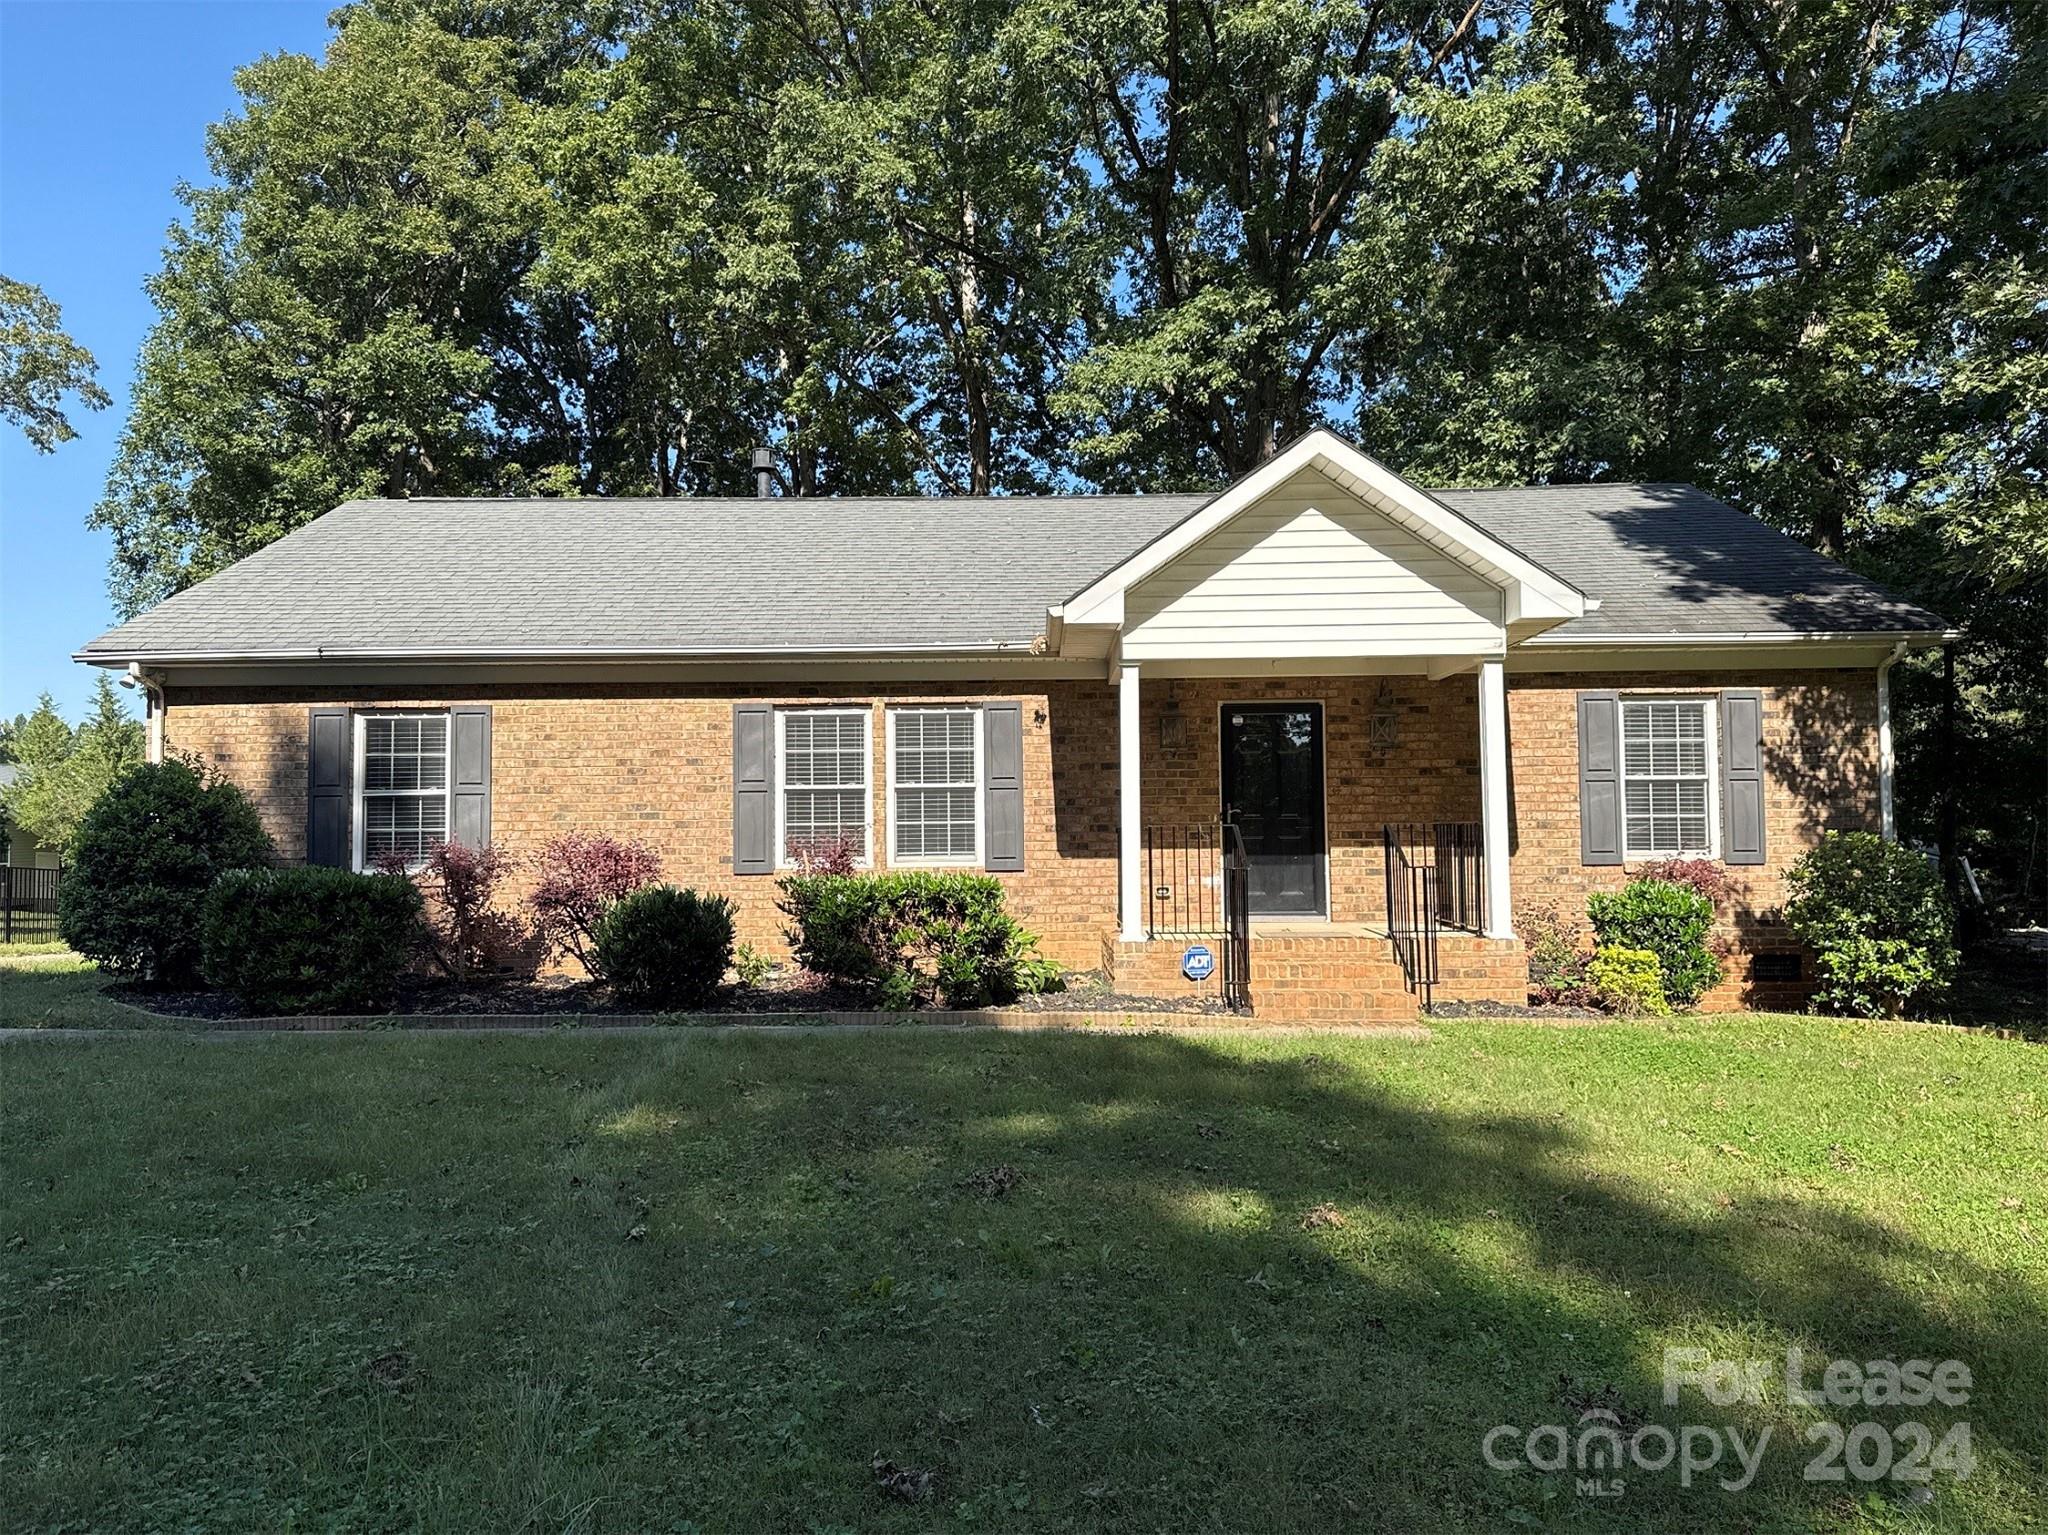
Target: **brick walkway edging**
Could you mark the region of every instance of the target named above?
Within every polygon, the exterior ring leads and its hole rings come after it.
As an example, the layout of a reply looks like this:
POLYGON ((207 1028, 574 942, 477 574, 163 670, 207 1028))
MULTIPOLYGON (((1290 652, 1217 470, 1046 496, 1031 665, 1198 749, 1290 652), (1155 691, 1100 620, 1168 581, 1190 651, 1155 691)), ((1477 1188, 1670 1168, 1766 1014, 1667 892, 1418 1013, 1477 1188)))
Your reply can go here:
POLYGON ((1284 1035, 1325 1034, 1428 1041, 1433 1033, 1421 1024, 1273 1024, 1189 1014, 1029 1010, 928 1011, 909 1015, 876 1011, 801 1012, 748 1014, 464 1015, 382 1015, 208 1019, 152 1013, 131 1003, 124 1005, 170 1027, 147 1029, 0 1029, 0 1039, 43 1037, 285 1036, 315 1034, 366 1036, 502 1033, 541 1035, 597 1033, 675 1036, 742 1033, 815 1035, 833 1032, 928 1032, 993 1031, 1284 1035))

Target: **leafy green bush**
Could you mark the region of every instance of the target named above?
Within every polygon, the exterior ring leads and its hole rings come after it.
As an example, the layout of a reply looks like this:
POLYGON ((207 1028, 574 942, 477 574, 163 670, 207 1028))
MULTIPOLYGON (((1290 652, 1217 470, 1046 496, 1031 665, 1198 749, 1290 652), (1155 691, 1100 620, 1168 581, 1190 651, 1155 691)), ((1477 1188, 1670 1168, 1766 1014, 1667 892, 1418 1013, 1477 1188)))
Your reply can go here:
POLYGON ((773 970, 773 964, 769 958, 749 943, 741 942, 735 946, 732 963, 732 969, 737 982, 741 987, 758 988, 768 980, 773 970))
POLYGON ((130 769, 99 798, 81 822, 59 890, 59 932, 70 947, 115 975, 170 985, 190 984, 199 976, 201 905, 216 878, 227 871, 265 866, 275 853, 251 803, 233 784, 205 779, 187 763, 173 760, 130 769))
POLYGON ((699 1006, 713 997, 733 959, 735 906, 723 896, 704 896, 693 890, 658 885, 640 889, 613 903, 594 924, 588 951, 592 971, 622 1001, 663 1009, 699 1006))
POLYGON ((1657 955, 1651 951, 1604 945, 1595 952, 1587 968, 1587 983, 1601 1006, 1609 1011, 1628 1016, 1644 1015, 1663 1016, 1672 1012, 1663 988, 1661 964, 1657 955))
POLYGON ((800 965, 868 993, 883 1006, 898 1010, 940 1002, 949 1007, 973 1007, 1010 1001, 1023 992, 1054 989, 1059 979, 1058 967, 1035 952, 1037 940, 1005 912, 1002 884, 990 876, 955 872, 901 871, 882 873, 800 873, 783 878, 781 909, 792 919, 789 937, 800 965))
POLYGON ((1556 1005, 1587 1005, 1595 1000, 1586 976, 1591 957, 1584 947, 1581 924, 1565 915, 1555 902, 1525 904, 1515 913, 1515 930, 1526 946, 1531 1000, 1556 1005))
POLYGON ((1678 1007, 1689 1007, 1722 978, 1722 964, 1710 946, 1708 936, 1714 917, 1713 902, 1693 886, 1639 877, 1617 892, 1596 893, 1589 898, 1588 909, 1599 947, 1650 951, 1658 957, 1665 1000, 1678 1007))
POLYGON ((203 974, 209 984, 234 993, 254 1011, 273 1013, 376 1011, 390 1003, 399 975, 420 952, 426 937, 421 891, 403 874, 360 874, 323 866, 228 871, 215 882, 203 902, 200 930, 203 974))
POLYGON ((1894 1016, 1918 994, 1945 985, 1955 969, 1954 915, 1931 861, 1921 855, 1869 832, 1830 832, 1794 864, 1785 877, 1792 894, 1783 911, 1789 928, 1816 953, 1816 1002, 1835 1011, 1864 1016, 1894 1016))

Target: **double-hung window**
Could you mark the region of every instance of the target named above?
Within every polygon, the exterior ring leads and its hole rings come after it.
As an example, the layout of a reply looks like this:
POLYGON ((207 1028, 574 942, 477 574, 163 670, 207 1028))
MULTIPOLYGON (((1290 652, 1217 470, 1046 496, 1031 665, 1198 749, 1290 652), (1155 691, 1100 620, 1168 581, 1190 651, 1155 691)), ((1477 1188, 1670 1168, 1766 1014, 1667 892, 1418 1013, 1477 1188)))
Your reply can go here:
POLYGON ((393 857, 417 865, 435 845, 447 840, 449 820, 449 716, 444 712, 417 714, 358 714, 356 738, 356 868, 368 870, 393 857))
POLYGON ((923 706, 894 708, 889 712, 891 862, 972 865, 980 862, 982 833, 981 713, 977 707, 923 706))
POLYGON ((1628 859, 1679 856, 1717 856, 1718 825, 1715 785, 1715 709, 1711 698, 1623 698, 1621 702, 1622 762, 1625 855, 1628 859))
POLYGON ((866 862, 870 854, 870 715, 867 709, 790 709, 777 712, 778 743, 779 821, 778 845, 784 865, 793 862, 804 850, 835 845, 847 846, 857 861, 866 862))

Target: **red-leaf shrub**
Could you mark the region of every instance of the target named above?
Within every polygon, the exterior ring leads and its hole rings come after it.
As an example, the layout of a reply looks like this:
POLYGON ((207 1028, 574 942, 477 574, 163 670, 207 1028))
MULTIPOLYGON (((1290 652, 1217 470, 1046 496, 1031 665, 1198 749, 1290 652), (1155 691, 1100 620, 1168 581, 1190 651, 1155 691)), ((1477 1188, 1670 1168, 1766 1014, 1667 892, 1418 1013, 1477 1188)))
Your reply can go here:
POLYGON ((609 908, 627 896, 658 881, 662 870, 660 858, 648 845, 580 831, 559 836, 543 846, 538 863, 539 881, 526 900, 537 928, 553 952, 574 956, 588 972, 595 929, 609 908))
MULTIPOLYGON (((1718 918, 1727 914, 1728 873, 1722 864, 1706 859, 1682 859, 1674 858, 1646 864, 1637 877, 1688 887, 1707 898, 1718 918)), ((1709 951, 1724 961, 1734 953, 1734 942, 1726 933, 1710 932, 1706 941, 1709 951)))
POLYGON ((1576 919, 1566 915, 1555 901, 1523 905, 1515 912, 1515 929, 1527 951, 1530 999, 1541 1004, 1588 1006, 1596 999, 1588 974, 1593 957, 1584 944, 1584 929, 1576 919))
POLYGON ((799 875, 845 875, 857 872, 859 857, 859 846, 856 840, 845 832, 831 835, 788 839, 787 854, 799 875))
POLYGON ((1724 866, 1712 860, 1674 858, 1646 864, 1638 872, 1637 877, 1686 886, 1706 897, 1718 914, 1726 909, 1727 875, 1724 866))
POLYGON ((411 870, 401 855, 379 859, 380 870, 409 874, 426 898, 431 952, 442 969, 455 980, 465 981, 487 971, 504 970, 532 975, 545 952, 534 929, 494 907, 498 885, 517 865, 517 859, 498 845, 477 849, 444 841, 430 848, 423 863, 411 870))

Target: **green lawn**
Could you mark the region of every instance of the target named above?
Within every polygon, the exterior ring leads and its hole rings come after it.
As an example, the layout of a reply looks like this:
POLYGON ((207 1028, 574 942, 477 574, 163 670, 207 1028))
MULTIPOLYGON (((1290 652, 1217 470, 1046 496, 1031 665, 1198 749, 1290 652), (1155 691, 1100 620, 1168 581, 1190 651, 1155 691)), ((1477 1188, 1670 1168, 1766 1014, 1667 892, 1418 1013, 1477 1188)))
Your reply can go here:
POLYGON ((2037 1047, 1950 1030, 1760 1018, 1574 1028, 1442 1023, 1429 1043, 1330 1037, 889 1033, 828 1036, 193 1038, 16 1043, 0 1053, 0 1470, 8 1528, 633 1530, 1538 1528, 1655 1530, 2019 1529, 2048 1519, 2048 1057, 2037 1047), (1780 1359, 1788 1343, 1820 1356, 1963 1359, 1977 1382, 1968 1408, 1834 1410, 1837 1420, 1970 1422, 1978 1469, 1914 1506, 1893 1483, 1805 1483, 1807 1408, 1660 1402, 1665 1347, 1780 1359), (1489 1470, 1480 1441, 1492 1425, 1571 1424, 1593 1402, 1654 1421, 1774 1429, 1761 1476, 1741 1494, 1640 1472, 1619 1501, 1579 1497, 1569 1476, 1489 1470), (896 1502, 878 1487, 874 1461, 936 1475, 926 1501, 896 1502))

